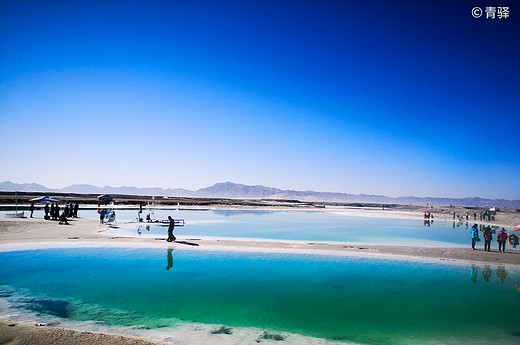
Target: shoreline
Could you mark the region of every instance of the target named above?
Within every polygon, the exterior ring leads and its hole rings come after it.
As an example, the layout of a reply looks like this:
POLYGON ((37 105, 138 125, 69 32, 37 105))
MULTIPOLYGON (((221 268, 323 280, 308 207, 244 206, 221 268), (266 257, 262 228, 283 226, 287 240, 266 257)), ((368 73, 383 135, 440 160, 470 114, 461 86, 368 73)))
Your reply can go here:
POLYGON ((0 344, 46 345, 65 344, 98 345, 110 344, 119 345, 158 345, 164 343, 132 336, 115 333, 104 333, 89 331, 82 331, 66 328, 48 326, 44 324, 16 322, 8 320, 0 320, 0 344))
POLYGON ((375 256, 393 258, 403 257, 413 259, 424 259, 443 262, 454 261, 509 265, 520 266, 520 251, 508 250, 504 253, 499 253, 496 249, 496 242, 491 245, 495 248, 490 252, 484 252, 482 241, 476 251, 470 248, 453 246, 445 247, 410 246, 370 244, 357 244, 346 242, 309 241, 231 238, 210 238, 179 235, 177 242, 171 244, 165 241, 166 236, 156 237, 124 237, 109 233, 107 226, 100 226, 96 219, 74 218, 69 220, 71 225, 58 225, 57 222, 34 218, 6 218, 0 220, 0 251, 37 249, 63 247, 142 247, 163 248, 169 245, 192 250, 206 249, 242 251, 249 252, 253 251, 304 254, 375 256))
MULTIPOLYGON (((496 220, 488 221, 476 219, 472 219, 471 213, 476 210, 466 207, 436 207, 432 209, 425 207, 400 205, 393 208, 385 208, 370 206, 353 206, 345 205, 329 206, 322 208, 306 205, 293 205, 289 206, 281 204, 263 205, 264 206, 232 204, 226 205, 211 204, 207 205, 183 205, 180 207, 164 205, 156 205, 154 206, 146 205, 142 207, 144 213, 151 210, 192 211, 216 211, 221 210, 244 211, 250 210, 255 211, 290 212, 294 211, 309 212, 323 212, 341 215, 346 215, 358 217, 400 219, 429 220, 424 218, 424 213, 431 213, 435 216, 430 221, 438 221, 462 223, 466 222, 499 227, 503 227, 507 229, 514 224, 519 226, 520 222, 520 212, 514 212, 510 210, 498 212, 496 216, 496 220), (469 213, 470 215, 467 220, 464 217, 460 219, 453 219, 453 213, 460 214, 469 213)), ((139 205, 119 205, 103 206, 103 208, 111 208, 115 210, 139 210, 139 205)), ((88 205, 80 205, 80 210, 98 210, 99 206, 87 204, 88 205)), ((0 205, 0 209, 14 211, 16 205, 12 204, 0 205)), ((28 205, 18 205, 19 211, 23 211, 29 214, 28 205)), ((43 205, 35 205, 35 211, 43 212, 43 205)))

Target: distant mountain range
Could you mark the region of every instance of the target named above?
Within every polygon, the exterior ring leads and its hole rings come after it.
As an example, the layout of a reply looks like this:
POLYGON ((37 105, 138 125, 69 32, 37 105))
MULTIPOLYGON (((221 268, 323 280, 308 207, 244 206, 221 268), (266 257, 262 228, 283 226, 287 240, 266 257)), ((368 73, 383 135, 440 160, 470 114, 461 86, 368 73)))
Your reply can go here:
POLYGON ((108 186, 100 187, 87 184, 76 184, 60 189, 50 189, 44 186, 34 183, 19 184, 6 181, 0 183, 0 190, 4 191, 43 192, 50 192, 89 194, 113 194, 159 196, 184 197, 226 198, 247 199, 272 199, 295 200, 315 202, 361 203, 426 205, 427 204, 440 205, 467 206, 520 208, 520 200, 488 199, 476 197, 462 198, 448 198, 418 197, 408 196, 395 198, 379 195, 356 194, 306 191, 283 190, 259 185, 252 186, 228 182, 216 184, 212 186, 193 191, 185 189, 165 189, 157 187, 153 188, 121 187, 114 187, 108 186))

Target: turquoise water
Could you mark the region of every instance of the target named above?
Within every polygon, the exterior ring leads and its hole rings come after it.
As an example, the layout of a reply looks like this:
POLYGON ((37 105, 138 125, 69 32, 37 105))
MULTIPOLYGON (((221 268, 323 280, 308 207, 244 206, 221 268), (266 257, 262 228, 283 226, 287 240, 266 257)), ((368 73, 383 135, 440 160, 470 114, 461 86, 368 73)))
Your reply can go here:
MULTIPOLYGON (((436 220, 428 226, 421 220, 359 217, 322 211, 304 211, 298 210, 278 211, 256 210, 225 210, 155 210, 151 218, 162 220, 170 215, 174 218, 186 219, 186 226, 175 228, 176 235, 182 237, 196 237, 200 236, 252 238, 282 240, 323 241, 334 241, 354 243, 448 247, 452 246, 469 247, 471 243, 470 230, 466 228, 466 223, 455 226, 452 221, 436 220)), ((126 224, 137 217, 137 210, 116 210, 118 224, 120 228, 112 231, 115 236, 166 237, 166 227, 143 223, 139 226, 126 224)), ((79 216, 96 220, 99 216, 96 210, 80 210, 79 216)), ((34 217, 41 217, 43 213, 36 211, 34 217)), ((497 244, 494 240, 491 248, 496 248, 497 244)), ((148 211, 143 211, 143 219, 148 211)))
POLYGON ((449 265, 431 263, 331 256, 220 252, 216 251, 151 249, 98 249, 86 248, 0 252, 0 297, 20 309, 30 310, 39 314, 81 321, 92 320, 113 325, 143 325, 150 328, 174 327, 183 321, 210 324, 222 324, 231 327, 252 327, 277 332, 287 332, 321 338, 368 344, 416 344, 421 343, 442 344, 477 343, 520 344, 520 323, 517 316, 520 306, 520 292, 514 285, 520 283, 520 270, 497 266, 463 264, 449 265))
MULTIPOLYGON (((324 241, 335 241, 355 243, 387 244, 425 246, 469 246, 471 242, 470 232, 464 225, 454 228, 452 222, 436 221, 426 227, 423 220, 375 218, 341 215, 328 212, 304 211, 250 211, 236 210, 186 211, 155 211, 155 218, 164 219, 170 214, 174 218, 185 218, 186 226, 176 228, 176 235, 183 236, 238 237, 283 240, 324 241)), ((166 233, 166 227, 143 224, 139 226, 131 226, 120 224, 121 228, 113 231, 114 234, 124 236, 164 237, 166 233)), ((125 219, 136 212, 130 211, 121 211, 117 213, 119 219, 125 219)))

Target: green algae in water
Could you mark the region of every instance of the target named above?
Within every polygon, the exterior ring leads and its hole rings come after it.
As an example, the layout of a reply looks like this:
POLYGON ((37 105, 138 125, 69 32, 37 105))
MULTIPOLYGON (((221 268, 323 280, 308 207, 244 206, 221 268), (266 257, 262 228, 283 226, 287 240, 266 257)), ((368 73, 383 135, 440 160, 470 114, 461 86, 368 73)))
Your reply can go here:
POLYGON ((378 259, 324 256, 151 249, 56 249, 1 253, 0 284, 28 295, 25 305, 35 312, 82 321, 90 320, 125 326, 141 325, 148 328, 171 327, 183 321, 225 325, 229 327, 252 327, 267 330, 269 335, 286 332, 334 340, 369 344, 460 343, 518 343, 520 328, 517 312, 520 308, 520 293, 514 286, 520 282, 519 270, 498 266, 462 264, 451 265, 378 259))

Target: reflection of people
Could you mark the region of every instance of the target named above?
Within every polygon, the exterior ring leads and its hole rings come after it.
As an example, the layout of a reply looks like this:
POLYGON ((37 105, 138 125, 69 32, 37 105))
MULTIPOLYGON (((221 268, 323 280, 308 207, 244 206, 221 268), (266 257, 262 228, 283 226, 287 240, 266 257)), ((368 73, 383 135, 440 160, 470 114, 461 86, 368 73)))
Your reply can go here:
POLYGON ((174 226, 175 228, 175 223, 174 219, 171 218, 171 216, 168 216, 169 223, 168 230, 168 237, 167 241, 170 242, 171 242, 176 240, 176 238, 173 234, 174 226))
POLYGON ((499 245, 499 252, 505 252, 505 244, 508 238, 507 233, 506 233, 504 228, 502 228, 502 229, 497 236, 497 241, 499 245))
POLYGON ((482 273, 484 281, 487 282, 489 282, 492 272, 492 271, 489 265, 485 265, 482 273))
POLYGON ((484 250, 490 251, 490 246, 492 238, 491 230, 489 226, 485 228, 484 233, 485 244, 485 248, 484 250))
POLYGON ((167 251, 167 265, 166 270, 168 270, 173 267, 173 256, 172 254, 173 248, 168 248, 167 251))
POLYGON ((470 270, 470 279, 475 283, 476 283, 478 274, 478 271, 479 267, 474 264, 472 264, 470 270))
POLYGON ((476 242, 480 241, 478 234, 478 228, 477 224, 474 224, 471 229, 472 247, 473 250, 475 250, 475 246, 476 242))
POLYGON ((496 272, 497 277, 500 282, 503 283, 507 276, 507 274, 504 266, 498 266, 496 272))

